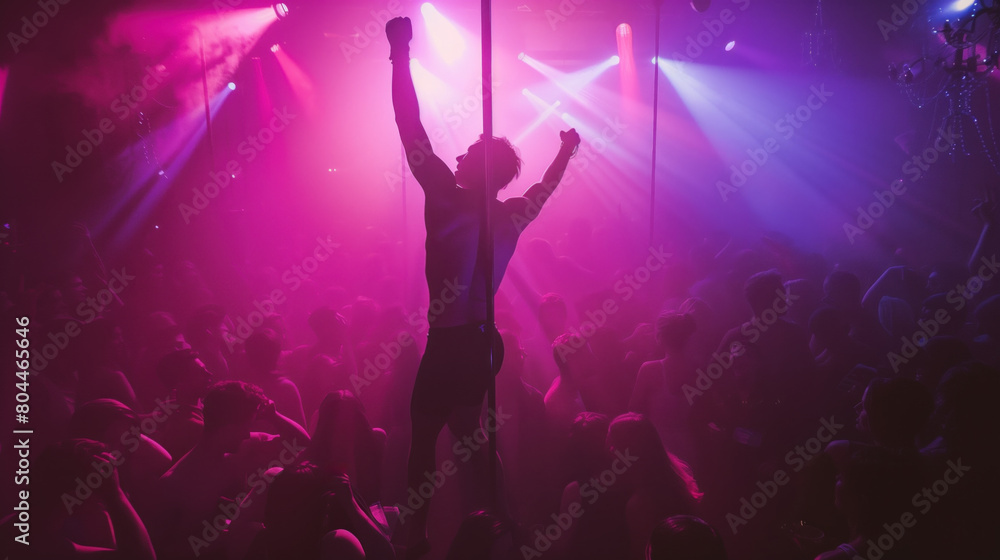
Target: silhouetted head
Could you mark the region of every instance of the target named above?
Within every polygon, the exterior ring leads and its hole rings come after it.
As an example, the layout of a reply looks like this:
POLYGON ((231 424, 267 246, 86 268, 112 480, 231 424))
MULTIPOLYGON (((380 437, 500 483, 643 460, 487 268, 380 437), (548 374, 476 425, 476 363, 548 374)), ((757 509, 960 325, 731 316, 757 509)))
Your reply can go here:
POLYGON ((744 292, 746 299, 755 315, 760 316, 766 309, 772 309, 780 315, 779 309, 784 309, 785 305, 775 305, 785 292, 780 274, 775 270, 770 270, 752 275, 744 284, 744 292))
POLYGON ((103 398, 87 402, 77 407, 71 422, 71 435, 76 438, 83 438, 102 442, 111 446, 119 445, 125 433, 133 428, 140 426, 140 419, 137 414, 125 405, 117 400, 103 398))
POLYGON ((824 298, 827 303, 843 310, 852 310, 860 306, 862 297, 861 286, 860 280, 855 274, 841 270, 830 272, 823 284, 824 298))
POLYGON ((215 438, 227 452, 236 452, 243 441, 250 437, 250 428, 260 408, 269 401, 260 388, 255 385, 239 381, 227 381, 215 384, 204 398, 203 409, 205 435, 215 438))
POLYGON ((497 137, 487 140, 481 136, 479 140, 469 146, 468 151, 456 158, 458 163, 455 174, 456 182, 463 187, 473 189, 482 189, 486 181, 485 160, 487 145, 490 149, 491 161, 491 184, 494 194, 509 184, 515 177, 519 176, 522 162, 512 144, 505 138, 497 137))
MULTIPOLYGON (((31 505, 32 519, 42 524, 46 520, 65 518, 72 509, 67 506, 79 505, 72 501, 66 502, 67 496, 75 498, 81 480, 93 478, 93 473, 110 472, 108 468, 113 464, 107 446, 98 441, 86 439, 70 439, 52 444, 41 451, 31 464, 31 505), (36 513, 40 517, 35 519, 36 513)), ((102 479, 102 485, 112 483, 102 479)), ((103 494, 97 491, 98 496, 103 494)))
POLYGON ((650 537, 646 552, 646 560, 726 560, 727 556, 722 539, 713 528, 700 518, 689 515, 676 515, 661 521, 650 537))
POLYGON ((477 511, 467 515, 463 521, 446 555, 446 560, 498 560, 512 557, 514 550, 510 527, 499 518, 485 511, 477 511))
POLYGON ((617 417, 610 423, 606 444, 609 452, 619 459, 623 457, 634 457, 634 466, 630 466, 621 477, 626 480, 632 480, 645 489, 654 489, 667 494, 676 500, 676 508, 686 509, 702 498, 703 494, 699 489, 690 467, 681 459, 671 453, 665 448, 653 423, 647 416, 636 413, 625 413, 617 417))
POLYGON ((656 338, 657 342, 668 354, 675 353, 684 347, 688 340, 695 331, 696 327, 694 319, 691 315, 672 312, 668 312, 660 315, 656 321, 656 338))
POLYGON ((308 324, 310 328, 321 342, 326 344, 339 345, 342 341, 347 329, 346 321, 343 316, 326 306, 315 309, 310 315, 308 319, 308 324))
POLYGON ((281 352, 281 344, 279 336, 276 332, 268 328, 262 328, 257 330, 246 339, 245 346, 245 351, 248 363, 254 372, 269 373, 276 370, 281 352))
POLYGON ((269 557, 283 560, 295 558, 319 558, 320 541, 327 528, 327 515, 332 501, 328 478, 321 468, 309 461, 283 469, 274 479, 268 491, 264 515, 267 529, 264 540, 269 557))
POLYGON ((892 447, 901 447, 912 446, 916 437, 922 432, 934 409, 933 398, 929 390, 915 380, 904 378, 877 378, 872 380, 864 394, 861 405, 863 409, 859 414, 859 427, 869 429, 877 443, 892 447))
POLYGON ((594 412, 582 412, 576 416, 570 430, 567 452, 573 472, 572 476, 578 480, 584 480, 599 473, 609 465, 609 457, 606 446, 607 434, 611 419, 606 415, 594 412))
POLYGON ((309 447, 312 455, 322 466, 334 460, 349 447, 366 444, 371 437, 371 427, 361 402, 350 391, 339 390, 328 393, 319 407, 316 426, 311 438, 309 447))
POLYGON ((169 389, 175 389, 180 393, 198 395, 204 395, 213 379, 212 375, 199 357, 198 353, 188 347, 180 350, 174 350, 162 358, 157 365, 156 372, 158 377, 165 387, 169 389))
POLYGON ((222 306, 210 304, 196 310, 185 326, 185 338, 195 346, 204 345, 209 345, 213 343, 224 344, 223 333, 226 314, 222 306))

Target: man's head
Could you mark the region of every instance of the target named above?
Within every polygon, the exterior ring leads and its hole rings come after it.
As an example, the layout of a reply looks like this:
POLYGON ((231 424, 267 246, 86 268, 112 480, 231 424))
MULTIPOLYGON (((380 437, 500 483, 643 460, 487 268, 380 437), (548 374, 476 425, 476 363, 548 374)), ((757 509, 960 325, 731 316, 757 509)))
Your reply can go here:
POLYGON ((257 416, 258 411, 269 401, 261 389, 255 385, 239 381, 225 381, 216 384, 209 390, 203 401, 204 431, 206 436, 214 437, 227 452, 235 452, 241 443, 250 436, 250 427, 257 416))
POLYGON ((784 292, 784 286, 780 274, 775 270, 770 270, 752 275, 744 284, 744 295, 755 316, 760 316, 765 310, 770 308, 775 310, 775 304, 784 292))
POLYGON ((515 177, 519 176, 522 162, 512 144, 506 138, 494 137, 488 140, 481 136, 479 140, 472 144, 466 153, 455 158, 458 163, 455 174, 456 182, 463 187, 473 189, 480 189, 484 187, 486 178, 485 165, 485 159, 487 146, 490 150, 491 160, 491 187, 496 192, 507 186, 515 177))
POLYGON ((195 351, 189 348, 184 348, 171 352, 162 358, 157 365, 156 372, 158 377, 165 387, 171 390, 175 389, 180 393, 186 395, 203 396, 212 382, 213 377, 195 351))

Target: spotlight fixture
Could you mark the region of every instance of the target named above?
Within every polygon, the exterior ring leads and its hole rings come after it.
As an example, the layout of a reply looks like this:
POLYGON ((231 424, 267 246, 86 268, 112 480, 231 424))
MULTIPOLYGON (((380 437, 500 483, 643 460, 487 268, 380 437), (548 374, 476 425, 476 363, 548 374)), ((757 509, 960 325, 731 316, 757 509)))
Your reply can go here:
POLYGON ((288 6, 284 3, 276 3, 272 5, 277 17, 279 20, 283 19, 288 16, 289 11, 288 6))
POLYGON ((233 82, 229 82, 227 85, 228 89, 233 90, 237 89, 236 88, 236 84, 233 82))
POLYGON ((279 52, 280 48, 279 44, 274 44, 270 47, 270 51, 273 53, 279 52))

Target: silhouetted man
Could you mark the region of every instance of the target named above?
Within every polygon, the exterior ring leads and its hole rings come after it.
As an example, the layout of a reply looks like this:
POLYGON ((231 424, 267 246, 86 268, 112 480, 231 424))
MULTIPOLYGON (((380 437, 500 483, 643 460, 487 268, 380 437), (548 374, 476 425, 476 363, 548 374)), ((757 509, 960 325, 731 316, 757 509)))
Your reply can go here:
MULTIPOLYGON (((491 213, 495 239, 493 294, 486 294, 482 232, 484 188, 489 184, 492 198, 520 173, 521 160, 506 138, 481 138, 458 158, 454 174, 433 151, 419 116, 419 106, 409 66, 409 43, 413 33, 409 18, 395 18, 386 24, 393 65, 392 97, 397 125, 411 171, 425 193, 426 257, 425 271, 430 295, 428 343, 418 371, 411 402, 412 437, 408 465, 408 485, 416 490, 437 467, 435 463, 435 442, 445 424, 458 439, 478 431, 483 399, 500 359, 491 372, 489 353, 492 329, 486 327, 487 299, 496 294, 522 229, 538 215, 538 211, 556 188, 581 139, 574 129, 560 133, 562 146, 540 182, 531 186, 523 196, 492 202, 491 213), (491 176, 487 182, 485 158, 487 148, 491 157, 491 176)), ((429 505, 424 503, 407 522, 407 540, 411 556, 427 550, 425 527, 429 505)), ((479 487, 488 487, 486 447, 478 446, 471 465, 481 474, 479 487)), ((496 344, 498 358, 503 344, 496 344)))

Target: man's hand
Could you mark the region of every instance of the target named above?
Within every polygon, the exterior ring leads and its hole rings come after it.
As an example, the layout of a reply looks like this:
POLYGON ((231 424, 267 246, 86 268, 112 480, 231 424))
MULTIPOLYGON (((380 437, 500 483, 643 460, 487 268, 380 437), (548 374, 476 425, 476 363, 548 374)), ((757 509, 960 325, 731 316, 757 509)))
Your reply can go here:
POLYGON ((563 149, 570 150, 574 155, 581 142, 581 139, 574 127, 569 130, 560 132, 560 137, 563 149))
POLYGON ((409 17, 396 17, 386 23, 386 33, 391 49, 392 53, 408 50, 409 43, 412 38, 412 25, 409 17))
POLYGON ((563 143, 572 147, 576 147, 581 143, 581 139, 574 127, 569 130, 560 132, 560 138, 563 143))

